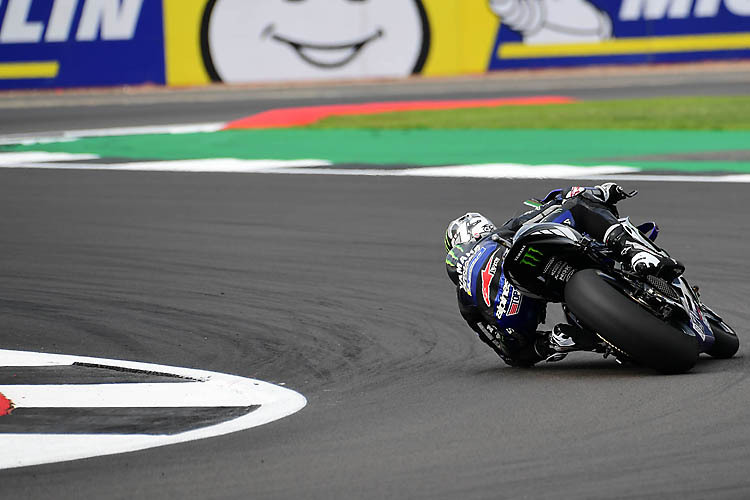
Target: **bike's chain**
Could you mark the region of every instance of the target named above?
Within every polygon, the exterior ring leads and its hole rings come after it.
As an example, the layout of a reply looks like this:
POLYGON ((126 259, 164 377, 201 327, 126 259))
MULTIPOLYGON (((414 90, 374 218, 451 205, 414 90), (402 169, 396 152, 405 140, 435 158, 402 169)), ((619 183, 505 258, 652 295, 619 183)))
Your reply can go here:
POLYGON ((608 346, 614 351, 628 358, 629 358, 628 354, 624 351, 616 346, 600 335, 600 334, 596 333, 596 336, 599 338, 608 346))

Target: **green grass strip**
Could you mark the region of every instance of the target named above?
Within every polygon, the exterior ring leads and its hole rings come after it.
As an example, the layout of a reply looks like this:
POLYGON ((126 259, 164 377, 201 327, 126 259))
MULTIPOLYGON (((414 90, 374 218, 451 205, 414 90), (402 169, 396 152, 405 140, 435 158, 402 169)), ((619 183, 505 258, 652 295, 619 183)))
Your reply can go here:
POLYGON ((680 130, 750 130, 750 96, 735 97, 684 97, 637 99, 601 101, 589 101, 567 104, 536 106, 514 106, 444 110, 397 112, 372 115, 337 116, 327 118, 310 127, 319 129, 356 128, 381 129, 595 129, 680 130))
POLYGON ((154 135, 88 138, 70 142, 0 148, 0 151, 41 151, 97 154, 103 157, 165 160, 219 158, 262 159, 322 159, 340 163, 440 165, 478 163, 565 164, 588 166, 606 164, 639 166, 653 170, 705 170, 750 171, 750 161, 724 161, 708 158, 703 162, 675 160, 652 156, 714 152, 750 149, 750 131, 668 131, 598 130, 348 130, 287 129, 283 130, 249 130, 179 135, 154 135))

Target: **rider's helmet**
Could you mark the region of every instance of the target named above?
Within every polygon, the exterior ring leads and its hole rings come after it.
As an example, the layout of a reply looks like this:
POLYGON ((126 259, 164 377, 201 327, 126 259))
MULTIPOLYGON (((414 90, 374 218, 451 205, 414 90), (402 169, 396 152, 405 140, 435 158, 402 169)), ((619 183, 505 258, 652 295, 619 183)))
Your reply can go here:
POLYGON ((444 241, 447 253, 457 245, 481 238, 497 228, 489 219, 478 213, 466 213, 466 214, 451 222, 447 228, 444 241))

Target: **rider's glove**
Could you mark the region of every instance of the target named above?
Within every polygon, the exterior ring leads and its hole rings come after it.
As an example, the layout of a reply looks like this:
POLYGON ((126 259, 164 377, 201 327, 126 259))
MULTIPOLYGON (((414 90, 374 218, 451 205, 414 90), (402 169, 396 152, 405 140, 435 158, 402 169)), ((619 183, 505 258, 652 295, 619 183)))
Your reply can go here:
POLYGON ((591 193, 602 202, 608 204, 613 205, 622 200, 635 196, 638 192, 635 190, 628 193, 619 185, 613 182, 609 182, 595 186, 595 192, 591 193))

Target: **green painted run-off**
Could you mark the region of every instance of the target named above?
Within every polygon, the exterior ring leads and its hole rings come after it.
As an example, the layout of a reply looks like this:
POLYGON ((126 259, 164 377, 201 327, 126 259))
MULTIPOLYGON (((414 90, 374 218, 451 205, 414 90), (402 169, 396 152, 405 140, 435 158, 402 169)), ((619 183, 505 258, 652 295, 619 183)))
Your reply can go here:
POLYGON ((740 161, 724 161, 710 157, 705 161, 674 161, 653 156, 750 150, 750 131, 655 131, 621 130, 352 130, 282 129, 278 130, 244 130, 178 135, 152 135, 88 138, 75 141, 37 145, 4 147, 0 151, 42 151, 98 154, 103 157, 145 159, 192 159, 215 158, 264 159, 318 159, 341 163, 438 165, 484 163, 496 163, 598 165, 628 165, 653 170, 712 171, 750 172, 749 154, 739 155, 740 161), (647 159, 635 157, 651 156, 647 159))

